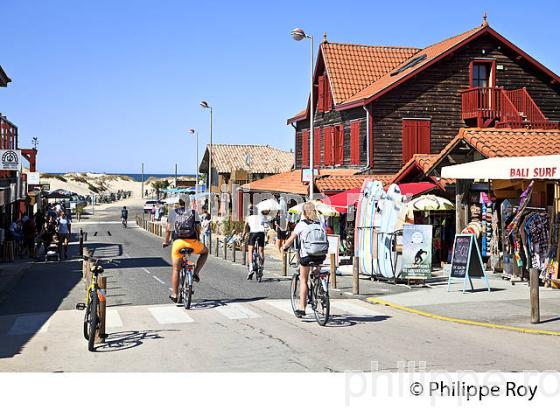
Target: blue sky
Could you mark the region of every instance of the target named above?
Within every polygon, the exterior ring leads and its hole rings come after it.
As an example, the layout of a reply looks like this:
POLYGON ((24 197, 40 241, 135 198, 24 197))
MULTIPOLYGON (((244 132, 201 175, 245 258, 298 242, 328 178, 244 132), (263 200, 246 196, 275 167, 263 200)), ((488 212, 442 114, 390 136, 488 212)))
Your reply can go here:
POLYGON ((214 107, 214 141, 219 143, 268 144, 290 150, 293 143, 293 129, 286 125, 286 119, 303 108, 306 101, 309 77, 309 44, 293 41, 289 35, 291 28, 301 27, 316 37, 316 46, 325 31, 330 41, 382 45, 425 46, 479 25, 486 9, 492 27, 555 72, 560 74, 559 29, 560 6, 556 1, 531 2, 472 1, 467 2, 369 1, 243 1, 229 2, 116 0, 76 1, 0 0, 2 19, 0 26, 0 64, 14 81, 6 88, 0 89, 0 111, 19 126, 21 146, 30 146, 33 135, 40 138, 38 164, 41 171, 140 172, 140 163, 145 162, 147 173, 170 173, 177 162, 181 173, 192 173, 195 168, 195 139, 186 133, 189 128, 199 128, 201 148, 208 140, 209 113, 199 108, 199 101, 206 98, 214 107))

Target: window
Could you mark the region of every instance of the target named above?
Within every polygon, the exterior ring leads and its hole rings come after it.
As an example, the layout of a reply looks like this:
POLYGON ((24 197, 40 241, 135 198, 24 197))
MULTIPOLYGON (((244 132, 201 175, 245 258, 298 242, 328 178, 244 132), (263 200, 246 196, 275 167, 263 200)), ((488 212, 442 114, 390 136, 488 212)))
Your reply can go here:
POLYGON ((426 53, 421 55, 413 58, 406 64, 393 72, 391 72, 390 76, 394 76, 416 65, 420 62, 427 58, 427 57, 426 53))
POLYGON ((491 61, 472 61, 470 68, 470 87, 477 88, 485 88, 494 87, 493 74, 494 76, 494 66, 495 62, 491 61))
POLYGON ((307 167, 309 167, 309 131, 305 129, 302 133, 302 164, 302 168, 307 167))
POLYGON ((430 141, 430 136, 431 132, 430 127, 430 119, 403 119, 402 142, 402 159, 404 163, 410 160, 414 154, 431 154, 430 141))
POLYGON ((351 123, 350 138, 350 163, 354 165, 360 165, 360 127, 362 121, 358 120, 351 123))
POLYGON ((318 76, 318 95, 317 108, 317 112, 326 112, 331 111, 332 107, 332 97, 329 85, 328 77, 325 73, 324 75, 318 76))

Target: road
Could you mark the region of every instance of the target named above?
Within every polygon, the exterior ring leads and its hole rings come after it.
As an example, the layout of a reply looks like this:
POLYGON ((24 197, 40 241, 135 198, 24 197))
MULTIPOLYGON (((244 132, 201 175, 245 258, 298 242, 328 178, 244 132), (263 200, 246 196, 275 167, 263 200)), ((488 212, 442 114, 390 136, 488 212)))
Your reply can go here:
MULTIPOLYGON (((161 248, 161 240, 131 223, 125 231, 118 222, 118 207, 96 212, 96 217, 72 227, 88 232, 87 246, 94 248, 96 256, 115 259, 115 266, 107 265, 108 291, 108 339, 93 353, 88 352, 82 333, 83 312, 74 310, 75 304, 84 300, 84 289, 81 280, 81 259, 74 257, 67 261, 34 264, 14 291, 0 306, 0 370, 9 372, 34 371, 46 372, 137 371, 163 372, 194 371, 322 372, 372 369, 397 371, 405 363, 418 369, 433 370, 495 370, 510 371, 559 369, 560 359, 553 349, 555 339, 547 336, 530 335, 443 322, 367 303, 360 299, 338 295, 332 303, 333 319, 326 327, 319 327, 310 314, 302 320, 293 317, 288 298, 289 280, 269 274, 262 283, 246 281, 244 268, 211 256, 196 288, 193 310, 187 311, 170 303, 168 298, 170 282, 169 251, 161 248)), ((76 257, 78 247, 74 242, 71 253, 76 257)))

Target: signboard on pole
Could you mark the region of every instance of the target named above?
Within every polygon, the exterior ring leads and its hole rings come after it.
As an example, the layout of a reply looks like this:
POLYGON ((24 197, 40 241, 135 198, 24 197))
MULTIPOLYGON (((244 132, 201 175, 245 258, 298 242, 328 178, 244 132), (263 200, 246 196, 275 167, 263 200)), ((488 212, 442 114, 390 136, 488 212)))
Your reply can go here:
MULTIPOLYGON (((335 262, 336 266, 339 266, 339 256, 340 236, 338 235, 327 235, 327 239, 329 244, 328 252, 329 256, 331 254, 335 254, 335 262)), ((326 260, 326 263, 328 263, 328 260, 326 260)))
POLYGON ((22 161, 21 150, 0 150, 0 170, 5 171, 21 171, 22 167, 22 161))
POLYGON ((430 279, 432 270, 432 225, 423 225, 405 224, 403 227, 403 271, 401 277, 405 279, 430 279))
POLYGON ((468 280, 473 291, 474 287, 471 278, 483 278, 489 291, 491 290, 488 281, 484 267, 479 247, 475 236, 471 234, 459 234, 455 236, 452 256, 451 269, 448 282, 448 292, 453 278, 463 279, 463 293, 465 292, 467 281, 468 280))
POLYGON ((28 185, 39 185, 40 183, 40 173, 38 172, 28 172, 27 175, 27 181, 28 185))
MULTIPOLYGON (((301 171, 301 182, 303 183, 312 181, 311 180, 311 169, 309 168, 302 168, 301 171)), ((314 176, 316 177, 319 175, 319 171, 316 167, 313 171, 314 172, 314 176)))

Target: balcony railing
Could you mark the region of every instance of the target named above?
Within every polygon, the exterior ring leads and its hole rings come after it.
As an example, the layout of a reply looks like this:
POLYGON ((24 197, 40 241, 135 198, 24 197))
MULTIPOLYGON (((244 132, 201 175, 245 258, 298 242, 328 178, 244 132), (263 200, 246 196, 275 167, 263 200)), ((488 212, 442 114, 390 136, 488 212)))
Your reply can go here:
POLYGON ((503 88, 483 87, 476 87, 461 92, 462 102, 462 116, 463 120, 468 120, 477 119, 477 127, 487 127, 492 125, 498 128, 533 128, 556 129, 560 128, 558 122, 552 122, 547 119, 534 101, 530 96, 525 88, 514 90, 504 90, 503 88))

